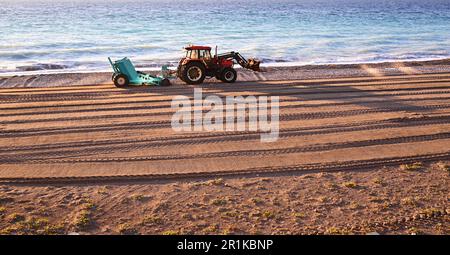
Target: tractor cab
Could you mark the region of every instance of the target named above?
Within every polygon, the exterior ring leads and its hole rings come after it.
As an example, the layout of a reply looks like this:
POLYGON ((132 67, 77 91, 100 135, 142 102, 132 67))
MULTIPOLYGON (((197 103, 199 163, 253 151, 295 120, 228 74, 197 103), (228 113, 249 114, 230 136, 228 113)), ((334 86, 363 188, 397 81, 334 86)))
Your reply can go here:
POLYGON ((186 50, 186 57, 187 59, 198 60, 210 60, 212 59, 211 52, 211 47, 203 46, 189 46, 185 48, 186 50))

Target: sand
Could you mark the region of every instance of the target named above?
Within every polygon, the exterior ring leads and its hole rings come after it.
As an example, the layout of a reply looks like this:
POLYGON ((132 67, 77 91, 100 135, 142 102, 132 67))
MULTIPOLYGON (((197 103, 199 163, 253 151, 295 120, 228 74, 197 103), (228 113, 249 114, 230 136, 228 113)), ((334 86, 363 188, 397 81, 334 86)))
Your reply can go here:
POLYGON ((450 134, 450 66, 448 60, 437 61, 330 66, 267 68, 261 73, 239 70, 238 82, 233 85, 213 82, 198 86, 188 86, 176 81, 172 87, 134 87, 119 89, 111 85, 110 74, 66 74, 10 77, 0 78, 0 102, 2 109, 0 117, 0 230, 4 233, 67 233, 71 232, 115 234, 239 233, 292 234, 363 234, 374 231, 384 234, 411 233, 448 234, 450 134), (203 94, 222 97, 230 95, 280 95, 280 139, 272 143, 261 143, 259 132, 198 132, 178 133, 171 129, 170 120, 174 111, 170 106, 173 96, 182 95, 192 97, 194 89, 203 87, 203 94))

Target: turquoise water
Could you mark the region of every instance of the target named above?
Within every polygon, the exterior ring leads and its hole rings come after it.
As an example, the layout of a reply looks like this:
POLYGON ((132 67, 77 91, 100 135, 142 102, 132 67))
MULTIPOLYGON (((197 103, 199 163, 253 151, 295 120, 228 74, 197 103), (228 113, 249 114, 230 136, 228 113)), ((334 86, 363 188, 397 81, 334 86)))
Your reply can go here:
POLYGON ((198 0, 158 0, 143 1, 115 0, 111 1, 93 0, 27 0, 0 0, 0 73, 46 69, 70 71, 88 71, 109 70, 107 56, 117 58, 129 55, 138 67, 153 68, 166 64, 176 65, 178 60, 183 54, 182 47, 189 44, 219 45, 219 52, 234 50, 240 51, 244 56, 261 58, 265 65, 280 65, 371 62, 436 59, 450 57, 450 0, 421 1, 417 0, 339 0, 335 1, 317 0, 198 0))

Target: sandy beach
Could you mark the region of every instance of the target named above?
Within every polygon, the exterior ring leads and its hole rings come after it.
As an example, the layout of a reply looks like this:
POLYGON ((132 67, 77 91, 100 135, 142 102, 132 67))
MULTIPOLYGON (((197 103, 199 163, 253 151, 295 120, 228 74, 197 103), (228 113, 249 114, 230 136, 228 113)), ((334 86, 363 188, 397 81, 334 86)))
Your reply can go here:
POLYGON ((70 233, 121 234, 364 234, 375 232, 382 234, 449 234, 450 122, 450 59, 432 61, 286 67, 266 67, 260 72, 238 69, 238 81, 233 84, 218 83, 214 78, 201 85, 185 85, 176 79, 170 87, 138 87, 116 88, 111 81, 111 73, 82 73, 12 76, 0 75, 0 231, 4 234, 65 234, 70 233), (171 107, 171 99, 177 95, 193 96, 194 88, 203 88, 204 96, 215 95, 221 98, 230 95, 276 95, 280 97, 280 139, 272 143, 260 143, 259 134, 252 131, 218 132, 175 132, 169 124, 174 111, 171 107))

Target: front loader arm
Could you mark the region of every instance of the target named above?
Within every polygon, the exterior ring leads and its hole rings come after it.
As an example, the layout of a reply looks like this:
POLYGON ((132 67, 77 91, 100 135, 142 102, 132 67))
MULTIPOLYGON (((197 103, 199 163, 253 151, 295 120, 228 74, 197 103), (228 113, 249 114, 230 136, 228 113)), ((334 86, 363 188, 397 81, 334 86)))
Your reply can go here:
POLYGON ((218 55, 218 58, 233 59, 241 66, 244 68, 249 69, 255 71, 260 71, 259 64, 260 66, 260 61, 259 61, 255 59, 251 58, 248 60, 243 57, 239 52, 235 52, 234 51, 230 52, 224 53, 218 55))

